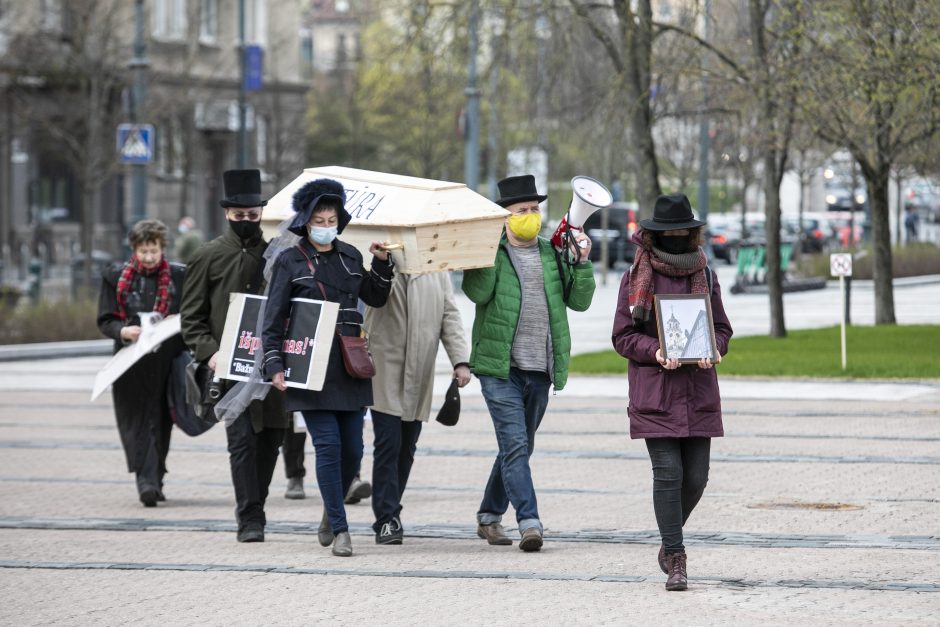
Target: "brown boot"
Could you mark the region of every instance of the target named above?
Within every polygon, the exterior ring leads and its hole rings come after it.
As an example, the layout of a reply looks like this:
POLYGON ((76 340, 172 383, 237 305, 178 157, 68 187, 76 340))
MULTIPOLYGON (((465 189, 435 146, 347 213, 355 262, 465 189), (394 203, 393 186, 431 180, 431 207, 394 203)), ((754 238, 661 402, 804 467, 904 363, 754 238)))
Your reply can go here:
POLYGON ((668 574, 668 566, 666 558, 665 549, 664 544, 661 544, 658 555, 658 563, 663 573, 668 574))
POLYGON ((686 554, 683 552, 666 555, 668 567, 668 577, 665 586, 666 590, 671 591, 682 591, 687 590, 686 554))
POLYGON ((477 534, 479 538, 487 540, 490 545, 512 545, 512 540, 506 535, 502 526, 500 523, 491 523, 489 524, 478 524, 477 534))

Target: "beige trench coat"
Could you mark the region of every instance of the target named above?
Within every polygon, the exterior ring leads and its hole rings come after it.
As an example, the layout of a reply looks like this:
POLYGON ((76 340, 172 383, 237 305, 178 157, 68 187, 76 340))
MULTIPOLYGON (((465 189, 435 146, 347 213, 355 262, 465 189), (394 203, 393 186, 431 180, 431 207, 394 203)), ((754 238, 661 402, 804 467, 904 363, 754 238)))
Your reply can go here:
POLYGON ((403 421, 428 420, 432 401, 435 365, 439 342, 443 342, 452 366, 469 362, 469 353, 460 314, 455 302, 453 288, 447 272, 417 275, 396 274, 387 304, 380 308, 366 307, 364 327, 369 337, 370 347, 376 366, 376 374, 373 380, 374 410, 400 417, 403 421))

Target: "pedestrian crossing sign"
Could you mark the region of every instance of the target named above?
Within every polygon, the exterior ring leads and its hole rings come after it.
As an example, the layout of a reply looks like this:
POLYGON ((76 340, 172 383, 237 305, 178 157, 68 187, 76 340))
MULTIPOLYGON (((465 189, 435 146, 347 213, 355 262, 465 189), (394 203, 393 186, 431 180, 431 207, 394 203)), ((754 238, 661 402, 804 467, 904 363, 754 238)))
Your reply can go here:
POLYGON ((154 129, 152 125, 146 124, 119 124, 117 131, 117 149, 121 163, 136 164, 146 164, 153 161, 153 149, 154 129))

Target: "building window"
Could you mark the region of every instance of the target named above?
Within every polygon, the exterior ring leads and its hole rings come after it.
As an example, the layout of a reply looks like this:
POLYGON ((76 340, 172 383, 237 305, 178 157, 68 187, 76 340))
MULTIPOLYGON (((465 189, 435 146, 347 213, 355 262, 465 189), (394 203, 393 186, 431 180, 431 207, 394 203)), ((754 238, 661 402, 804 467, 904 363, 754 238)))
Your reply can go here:
POLYGON ((153 15, 152 33, 155 38, 166 40, 184 40, 186 36, 187 25, 186 0, 154 0, 152 5, 153 15))
POLYGON ((41 0, 40 5, 40 28, 44 31, 54 33, 61 33, 63 29, 63 9, 62 0, 41 0))
POLYGON ((157 146, 156 155, 158 171, 161 176, 180 178, 183 174, 184 148, 182 125, 179 117, 174 116, 166 119, 162 125, 157 129, 157 146))
POLYGON ((311 29, 301 29, 300 34, 300 63, 302 75, 306 78, 312 77, 314 65, 314 57, 313 34, 311 29))
MULTIPOLYGON (((267 21, 266 0, 244 0, 245 14, 245 34, 246 44, 254 44, 262 46, 266 46, 267 21)), ((236 12, 236 20, 238 19, 237 10, 236 12)))
POLYGON ((207 44, 213 45, 217 42, 218 36, 218 0, 201 0, 200 11, 200 42, 207 44))

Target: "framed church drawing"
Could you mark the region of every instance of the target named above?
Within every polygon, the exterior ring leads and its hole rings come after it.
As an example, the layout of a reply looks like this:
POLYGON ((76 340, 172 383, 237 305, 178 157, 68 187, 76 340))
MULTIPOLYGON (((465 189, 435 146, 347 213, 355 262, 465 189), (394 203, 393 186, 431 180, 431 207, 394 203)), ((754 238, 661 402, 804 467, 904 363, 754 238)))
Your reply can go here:
POLYGON ((655 305, 659 341, 663 356, 667 359, 678 358, 680 363, 694 363, 708 357, 714 361, 718 359, 714 330, 714 325, 710 302, 707 294, 685 294, 679 295, 655 294, 655 305))

